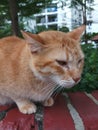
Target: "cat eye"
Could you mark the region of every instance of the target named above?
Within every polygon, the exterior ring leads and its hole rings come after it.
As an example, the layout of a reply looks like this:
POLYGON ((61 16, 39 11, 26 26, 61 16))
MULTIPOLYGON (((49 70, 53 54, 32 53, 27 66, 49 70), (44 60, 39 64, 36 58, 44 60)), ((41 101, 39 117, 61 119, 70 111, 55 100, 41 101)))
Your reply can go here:
POLYGON ((80 64, 83 60, 84 59, 80 59, 79 61, 78 59, 78 64, 80 64))
POLYGON ((62 60, 56 60, 57 63, 62 66, 66 66, 67 64, 67 62, 62 60))

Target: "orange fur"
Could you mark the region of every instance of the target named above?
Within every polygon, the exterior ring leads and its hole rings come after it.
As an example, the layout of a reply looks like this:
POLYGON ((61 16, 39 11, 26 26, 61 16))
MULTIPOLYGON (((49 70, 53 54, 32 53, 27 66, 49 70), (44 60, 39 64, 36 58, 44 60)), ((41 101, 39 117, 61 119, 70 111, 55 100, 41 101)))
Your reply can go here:
POLYGON ((17 37, 12 37, 14 36, 4 38, 0 40, 0 103, 2 104, 15 102, 19 108, 19 110, 23 113, 28 113, 28 114, 32 113, 36 111, 36 107, 33 101, 39 101, 43 102, 43 104, 51 106, 53 104, 53 100, 50 95, 52 95, 54 90, 59 89, 59 86, 70 88, 80 81, 83 65, 84 60, 84 56, 79 43, 80 38, 82 34, 85 29, 85 25, 78 28, 73 30, 72 32, 66 33, 61 32, 57 31, 48 31, 37 34, 33 34, 21 31, 25 39, 21 39, 17 37))

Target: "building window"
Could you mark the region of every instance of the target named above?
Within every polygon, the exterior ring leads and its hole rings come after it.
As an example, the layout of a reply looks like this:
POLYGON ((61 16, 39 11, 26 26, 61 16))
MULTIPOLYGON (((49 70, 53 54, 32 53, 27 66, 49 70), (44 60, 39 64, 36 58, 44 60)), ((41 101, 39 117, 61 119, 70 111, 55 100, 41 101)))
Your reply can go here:
POLYGON ((56 22, 57 20, 57 14, 55 15, 48 15, 48 22, 56 22))
POLYGON ((55 3, 47 7, 47 12, 56 12, 57 10, 57 3, 56 5, 55 3))
POLYGON ((45 17, 46 16, 37 16, 36 18, 36 22, 39 23, 45 23, 46 22, 45 17))
POLYGON ((57 7, 49 7, 48 9, 47 7, 47 12, 56 12, 57 11, 57 7))

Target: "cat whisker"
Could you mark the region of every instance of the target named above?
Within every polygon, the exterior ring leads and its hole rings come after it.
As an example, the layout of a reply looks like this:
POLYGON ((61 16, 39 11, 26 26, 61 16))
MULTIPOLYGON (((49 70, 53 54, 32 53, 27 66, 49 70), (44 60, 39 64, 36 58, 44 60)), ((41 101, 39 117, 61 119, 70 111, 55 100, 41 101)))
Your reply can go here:
POLYGON ((48 86, 43 87, 41 91, 39 92, 42 93, 45 97, 49 98, 48 97, 52 95, 53 91, 54 87, 55 89, 56 84, 55 83, 51 83, 51 82, 46 85, 48 86))
POLYGON ((50 90, 48 89, 53 89, 55 85, 56 84, 50 83, 46 86, 44 87, 43 88, 40 92, 46 92, 50 90))
POLYGON ((58 93, 62 90, 62 87, 60 86, 58 86, 54 92, 53 95, 57 94, 58 93))
POLYGON ((57 88, 56 84, 55 86, 50 89, 47 94, 48 94, 47 97, 48 99, 53 93, 56 85, 56 90, 57 88))
POLYGON ((52 88, 52 91, 48 94, 53 95, 53 93, 57 92, 56 91, 59 87, 60 86, 56 86, 53 90, 52 88))
MULTIPOLYGON (((41 92, 46 95, 47 95, 47 99, 48 98, 52 95, 53 96, 56 94, 60 93, 63 87, 59 85, 56 85, 56 83, 51 82, 53 83, 50 82, 49 84, 40 91, 41 92)), ((63 84, 62 82, 61 85, 63 84)))

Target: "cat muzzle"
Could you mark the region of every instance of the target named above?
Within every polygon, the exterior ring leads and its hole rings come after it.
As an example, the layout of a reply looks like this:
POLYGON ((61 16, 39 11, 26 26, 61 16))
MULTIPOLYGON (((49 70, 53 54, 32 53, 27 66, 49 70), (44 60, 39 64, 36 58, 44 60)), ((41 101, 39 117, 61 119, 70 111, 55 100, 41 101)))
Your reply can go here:
POLYGON ((80 82, 81 78, 79 77, 77 78, 73 78, 73 80, 74 80, 76 84, 80 82))

